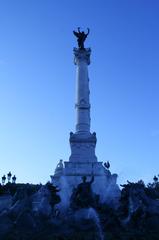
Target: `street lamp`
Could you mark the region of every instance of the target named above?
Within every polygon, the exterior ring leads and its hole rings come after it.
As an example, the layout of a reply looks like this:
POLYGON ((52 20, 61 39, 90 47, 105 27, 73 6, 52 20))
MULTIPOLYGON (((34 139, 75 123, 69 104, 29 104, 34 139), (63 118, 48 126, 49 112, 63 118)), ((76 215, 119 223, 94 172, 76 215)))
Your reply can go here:
POLYGON ((4 175, 3 174, 2 181, 3 186, 4 185, 6 180, 6 176, 4 175))
POLYGON ((12 183, 15 184, 16 182, 16 178, 15 174, 12 178, 12 183))
POLYGON ((8 182, 10 182, 12 174, 11 173, 10 171, 7 175, 8 182))

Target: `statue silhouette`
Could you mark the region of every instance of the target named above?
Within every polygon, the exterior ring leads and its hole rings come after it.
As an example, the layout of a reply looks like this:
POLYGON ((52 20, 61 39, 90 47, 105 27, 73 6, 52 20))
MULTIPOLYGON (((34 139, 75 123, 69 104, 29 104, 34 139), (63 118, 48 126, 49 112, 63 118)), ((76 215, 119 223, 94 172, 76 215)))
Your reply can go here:
POLYGON ((78 32, 74 31, 73 32, 76 37, 77 37, 78 47, 81 49, 85 49, 84 46, 84 42, 86 39, 90 31, 88 27, 87 29, 87 33, 86 34, 83 30, 81 33, 80 28, 79 26, 78 28, 78 32))
POLYGON ((90 181, 86 181, 87 177, 85 176, 83 176, 82 179, 82 183, 81 183, 74 189, 70 200, 71 204, 71 206, 73 209, 84 208, 91 207, 95 207, 98 201, 99 197, 92 191, 92 187, 91 186, 94 181, 94 177, 93 175, 90 181))

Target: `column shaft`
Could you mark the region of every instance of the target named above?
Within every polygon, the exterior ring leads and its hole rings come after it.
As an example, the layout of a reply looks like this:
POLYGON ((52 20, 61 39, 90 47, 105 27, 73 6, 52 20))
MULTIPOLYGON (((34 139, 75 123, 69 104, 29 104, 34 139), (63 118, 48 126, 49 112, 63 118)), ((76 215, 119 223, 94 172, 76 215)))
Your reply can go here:
POLYGON ((79 52, 75 51, 75 64, 77 65, 76 74, 76 106, 76 132, 79 133, 90 132, 90 112, 89 93, 90 93, 89 88, 88 66, 89 62, 90 50, 79 50, 77 51, 79 52))

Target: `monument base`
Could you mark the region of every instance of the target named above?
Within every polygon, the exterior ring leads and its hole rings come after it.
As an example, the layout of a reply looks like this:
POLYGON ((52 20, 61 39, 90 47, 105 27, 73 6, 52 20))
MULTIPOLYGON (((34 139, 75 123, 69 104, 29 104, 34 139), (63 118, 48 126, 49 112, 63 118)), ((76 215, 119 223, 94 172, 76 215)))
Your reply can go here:
POLYGON ((117 174, 111 174, 111 172, 103 166, 102 162, 70 162, 66 162, 68 161, 64 162, 64 166, 60 168, 56 168, 55 173, 51 178, 51 182, 55 185, 59 187, 61 191, 59 193, 61 197, 62 201, 61 204, 67 206, 69 206, 69 202, 73 189, 77 187, 77 185, 81 183, 82 181, 82 177, 85 176, 87 177, 87 181, 91 180, 92 174, 94 177, 94 181, 92 184, 92 189, 94 193, 98 194, 100 198, 100 202, 104 203, 105 202, 115 208, 118 204, 118 202, 120 195, 120 190, 116 182, 117 180, 117 174))

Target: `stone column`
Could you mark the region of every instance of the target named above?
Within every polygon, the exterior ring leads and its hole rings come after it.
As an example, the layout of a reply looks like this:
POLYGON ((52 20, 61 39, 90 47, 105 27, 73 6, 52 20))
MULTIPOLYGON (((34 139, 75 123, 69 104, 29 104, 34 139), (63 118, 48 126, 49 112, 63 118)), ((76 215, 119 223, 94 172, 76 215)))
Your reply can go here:
POLYGON ((74 48, 74 62, 76 66, 76 105, 75 103, 76 111, 76 126, 75 133, 70 132, 70 137, 71 155, 69 159, 70 162, 83 163, 94 162, 98 161, 95 155, 96 137, 96 134, 90 132, 90 110, 89 93, 90 95, 89 87, 88 66, 90 63, 90 55, 91 51, 90 48, 84 49, 80 49, 74 48))
POLYGON ((76 70, 76 105, 75 103, 76 111, 76 118, 77 116, 76 123, 76 133, 80 134, 90 133, 90 111, 89 92, 90 94, 89 87, 88 66, 90 63, 90 55, 91 51, 90 48, 86 49, 80 49, 74 48, 74 56, 75 54, 74 62, 77 67, 76 70))

